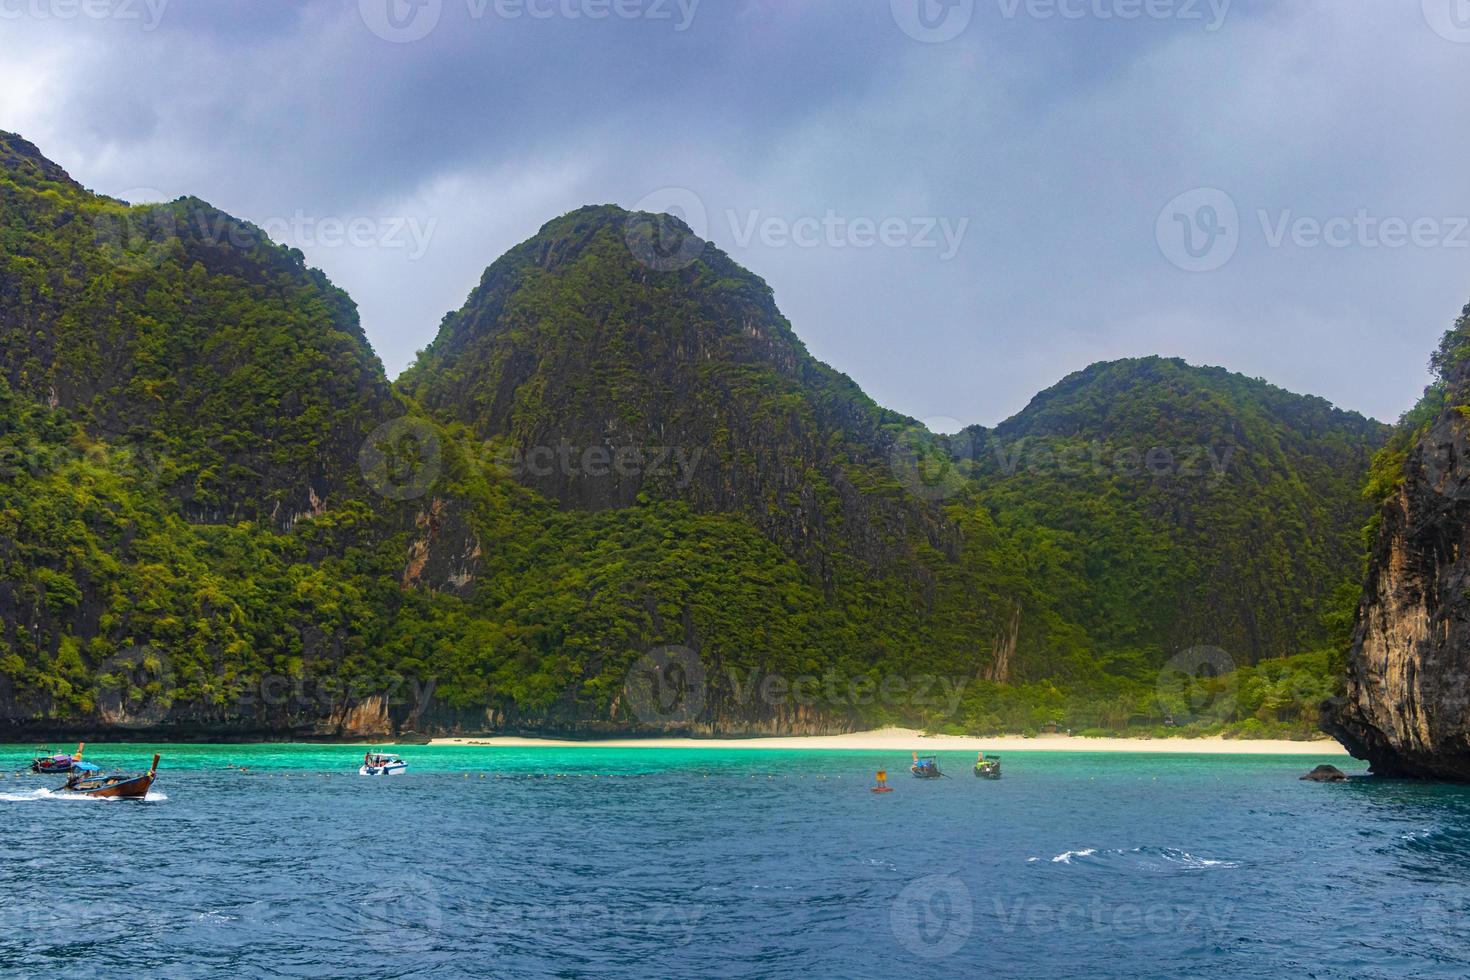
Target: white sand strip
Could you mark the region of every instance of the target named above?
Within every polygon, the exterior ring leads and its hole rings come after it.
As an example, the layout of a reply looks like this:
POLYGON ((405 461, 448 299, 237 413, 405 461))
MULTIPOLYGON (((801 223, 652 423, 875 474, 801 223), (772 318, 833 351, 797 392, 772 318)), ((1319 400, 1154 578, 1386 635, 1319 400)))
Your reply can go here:
POLYGON ((1159 753, 1201 755, 1299 755, 1344 756, 1348 754, 1338 742, 1328 739, 1311 741, 1226 739, 1221 737, 1153 739, 1141 738, 1085 738, 1062 735, 976 737, 925 734, 915 730, 891 728, 845 735, 724 739, 653 738, 580 741, 510 737, 456 738, 434 739, 431 745, 462 745, 515 748, 600 748, 794 750, 853 750, 857 751, 932 752, 938 751, 1159 753))

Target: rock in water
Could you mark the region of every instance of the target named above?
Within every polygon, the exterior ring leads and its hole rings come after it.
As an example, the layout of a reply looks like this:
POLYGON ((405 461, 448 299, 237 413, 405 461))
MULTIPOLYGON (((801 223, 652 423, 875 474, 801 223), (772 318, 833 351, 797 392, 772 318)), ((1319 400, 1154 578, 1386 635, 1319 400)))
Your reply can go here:
POLYGON ((1443 404, 1408 449, 1402 485, 1384 504, 1349 657, 1347 694, 1324 704, 1321 726, 1378 774, 1470 781, 1470 582, 1470 394, 1470 359, 1464 355, 1470 331, 1469 307, 1436 359, 1444 378, 1443 404))
POLYGON ((1302 777, 1300 781, 1329 782, 1340 782, 1347 781, 1349 777, 1335 766, 1329 765, 1319 765, 1310 773, 1302 777))

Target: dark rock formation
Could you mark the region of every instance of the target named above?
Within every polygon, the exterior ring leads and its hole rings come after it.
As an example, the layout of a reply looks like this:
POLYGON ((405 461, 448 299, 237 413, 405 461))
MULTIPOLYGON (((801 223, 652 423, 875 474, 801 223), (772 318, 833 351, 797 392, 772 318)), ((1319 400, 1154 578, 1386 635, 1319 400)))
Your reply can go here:
POLYGON ((1350 655, 1346 696, 1325 704, 1321 728, 1342 742, 1354 756, 1368 761, 1376 774, 1470 781, 1470 593, 1470 423, 1463 404, 1470 389, 1470 370, 1461 365, 1447 381, 1449 395, 1442 410, 1409 451, 1403 485, 1384 505, 1350 655))
POLYGON ((1307 775, 1301 777, 1301 781, 1326 782, 1346 782, 1349 777, 1335 766, 1329 765, 1319 765, 1307 775))

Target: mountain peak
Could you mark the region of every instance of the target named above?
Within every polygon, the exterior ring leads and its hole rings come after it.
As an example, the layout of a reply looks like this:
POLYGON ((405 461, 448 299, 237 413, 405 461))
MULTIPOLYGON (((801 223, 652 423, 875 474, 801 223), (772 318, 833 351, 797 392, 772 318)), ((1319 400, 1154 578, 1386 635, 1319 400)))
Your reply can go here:
POLYGON ((1070 374, 1035 396, 1021 412, 1000 424, 996 431, 1006 436, 1095 434, 1115 427, 1151 429, 1148 412, 1161 413, 1166 417, 1250 413, 1267 415, 1293 426, 1314 431, 1332 429, 1376 439, 1386 436, 1387 427, 1356 412, 1339 409, 1324 398, 1290 392, 1267 382, 1215 366, 1196 366, 1176 357, 1150 356, 1097 362, 1070 374))
POLYGON ((0 130, 0 169, 22 179, 32 182, 46 182, 61 183, 74 187, 81 188, 62 167, 45 157, 35 145, 17 134, 0 130))

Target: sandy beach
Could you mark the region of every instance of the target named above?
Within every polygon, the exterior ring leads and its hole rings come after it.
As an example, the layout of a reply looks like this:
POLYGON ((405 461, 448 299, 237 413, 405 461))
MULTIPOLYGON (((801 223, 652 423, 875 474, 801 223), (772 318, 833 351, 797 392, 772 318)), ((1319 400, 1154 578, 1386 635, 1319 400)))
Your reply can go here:
POLYGON ((1216 737, 1163 739, 1125 738, 1085 738, 1062 735, 977 737, 966 736, 928 735, 916 730, 891 728, 845 735, 732 739, 699 739, 667 738, 579 741, 509 737, 459 738, 434 739, 431 745, 463 745, 526 748, 612 748, 758 750, 838 750, 906 752, 913 751, 1074 752, 1265 755, 1347 755, 1337 741, 1237 740, 1216 737))

